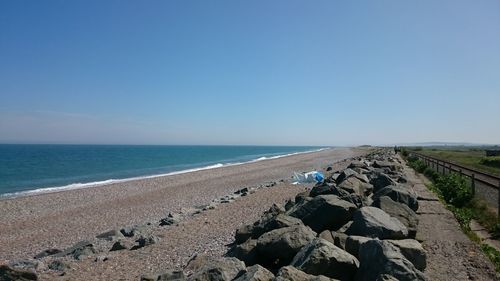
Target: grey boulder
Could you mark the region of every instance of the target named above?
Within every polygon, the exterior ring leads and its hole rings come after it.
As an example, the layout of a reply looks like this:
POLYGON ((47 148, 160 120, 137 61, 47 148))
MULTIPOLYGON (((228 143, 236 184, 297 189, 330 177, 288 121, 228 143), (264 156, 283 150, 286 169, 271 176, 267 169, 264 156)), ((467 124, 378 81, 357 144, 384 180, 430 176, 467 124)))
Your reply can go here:
POLYGON ((405 204, 414 211, 418 211, 418 202, 416 194, 410 186, 406 185, 399 184, 397 185, 393 185, 387 186, 376 192, 373 197, 374 202, 378 198, 383 197, 381 196, 386 196, 390 197, 393 201, 405 204))
POLYGON ((198 265, 196 271, 191 275, 187 277, 187 280, 198 281, 229 281, 234 279, 245 272, 245 264, 241 261, 235 258, 229 258, 213 259, 207 258, 209 259, 204 259, 204 262, 198 265))
POLYGON ((382 210, 374 207, 363 207, 356 211, 353 216, 353 222, 350 227, 346 230, 346 234, 351 235, 363 236, 367 237, 383 239, 402 239, 408 237, 408 229, 397 219, 392 217, 382 210))
POLYGON ((379 208, 383 210, 391 216, 397 219, 401 222, 407 227, 408 231, 408 236, 411 238, 415 238, 417 230, 418 222, 419 221, 416 213, 405 204, 396 202, 387 196, 381 196, 376 199, 371 205, 375 207, 379 208))
POLYGON ((292 266, 285 266, 280 269, 274 281, 331 281, 335 280, 322 275, 319 276, 311 275, 299 270, 296 268, 292 266))
POLYGON ((398 248, 400 251, 418 270, 423 271, 426 267, 426 254, 422 246, 418 241, 411 239, 406 239, 402 240, 386 240, 398 248))
POLYGON ((25 281, 38 280, 37 276, 34 272, 26 270, 18 269, 11 267, 7 265, 0 265, 0 280, 8 280, 25 281))
POLYGON ((359 255, 360 267, 355 277, 355 281, 388 280, 386 279, 381 279, 386 275, 394 277, 396 280, 405 281, 426 280, 424 275, 407 259, 403 255, 397 247, 387 241, 375 239, 362 244, 359 251, 359 255))
POLYGON ((259 265, 254 265, 246 268, 246 272, 242 275, 236 278, 234 281, 270 281, 274 279, 274 275, 270 271, 263 267, 259 265))
POLYGON ((347 252, 337 247, 333 244, 321 238, 316 238, 298 252, 291 263, 291 265, 306 273, 314 275, 324 275, 331 278, 335 278, 341 280, 352 280, 359 266, 358 260, 353 256, 347 252))
POLYGON ((291 216, 298 218, 303 221, 304 224, 310 227, 316 232, 320 232, 327 229, 331 230, 335 230, 339 228, 350 220, 351 220, 353 214, 356 209, 355 205, 347 201, 341 199, 335 195, 320 195, 311 199, 305 200, 301 203, 296 205, 291 209, 287 213, 291 216))

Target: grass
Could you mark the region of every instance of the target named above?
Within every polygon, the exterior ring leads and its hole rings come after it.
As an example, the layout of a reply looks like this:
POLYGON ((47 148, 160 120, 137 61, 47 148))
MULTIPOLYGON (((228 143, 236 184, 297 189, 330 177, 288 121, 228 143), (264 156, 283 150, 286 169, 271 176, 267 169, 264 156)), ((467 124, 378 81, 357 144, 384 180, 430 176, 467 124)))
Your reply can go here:
POLYGON ((500 157, 486 157, 484 152, 486 151, 472 148, 470 149, 465 148, 463 149, 435 149, 425 148, 418 152, 426 155, 456 163, 468 167, 472 168, 495 175, 500 176, 500 157))
POLYGON ((482 244, 481 240, 470 228, 470 223, 473 218, 475 220, 489 231, 493 239, 500 239, 500 222, 495 212, 492 211, 485 202, 476 198, 468 197, 467 195, 469 183, 461 176, 454 174, 444 176, 440 175, 428 167, 421 160, 413 158, 406 158, 410 166, 418 172, 426 175, 432 183, 426 184, 427 188, 436 194, 441 202, 452 212, 459 223, 464 233, 473 241, 479 244, 482 251, 491 261, 494 265, 497 273, 500 273, 500 251, 486 244, 482 244), (456 186, 456 191, 450 193, 450 187, 456 186), (463 200, 456 200, 458 198, 463 200))

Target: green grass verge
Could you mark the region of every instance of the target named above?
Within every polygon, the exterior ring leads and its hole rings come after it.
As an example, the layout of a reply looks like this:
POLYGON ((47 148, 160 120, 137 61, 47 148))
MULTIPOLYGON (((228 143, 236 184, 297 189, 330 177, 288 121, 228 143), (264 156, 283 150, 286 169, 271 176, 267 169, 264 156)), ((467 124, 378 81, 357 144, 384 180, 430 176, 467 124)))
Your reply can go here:
POLYGON ((440 159, 445 160, 452 162, 481 171, 495 175, 500 176, 500 157, 486 157, 484 150, 470 149, 457 150, 435 149, 421 149, 420 153, 440 159))

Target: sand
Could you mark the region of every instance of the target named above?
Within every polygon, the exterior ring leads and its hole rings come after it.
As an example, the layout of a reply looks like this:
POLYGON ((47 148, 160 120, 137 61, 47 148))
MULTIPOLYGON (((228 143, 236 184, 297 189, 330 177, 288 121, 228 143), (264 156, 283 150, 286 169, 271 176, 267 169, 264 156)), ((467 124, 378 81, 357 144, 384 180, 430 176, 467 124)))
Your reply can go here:
MULTIPOLYGON (((90 239, 107 230, 147 222, 156 222, 170 212, 178 212, 183 208, 209 204, 212 200, 231 193, 243 187, 260 185, 269 182, 284 180, 286 182, 271 188, 261 189, 251 195, 240 198, 232 203, 219 205, 217 209, 208 211, 182 222, 179 226, 166 229, 157 235, 163 237, 159 244, 132 252, 112 254, 109 260, 100 264, 93 259, 75 263, 67 274, 68 280, 87 279, 87 280, 102 279, 106 276, 113 279, 136 280, 140 274, 168 268, 178 268, 193 254, 205 252, 220 256, 226 249, 226 244, 231 242, 234 231, 239 225, 255 221, 273 203, 282 203, 287 199, 292 197, 304 187, 287 184, 290 180, 293 171, 308 171, 312 169, 321 169, 347 158, 365 154, 367 150, 362 149, 336 148, 318 152, 297 155, 245 164, 183 174, 112 184, 104 186, 23 197, 19 198, 0 200, 0 261, 27 258, 47 248, 63 248, 81 240, 90 239)), ((40 276, 49 279, 54 277, 40 276)))

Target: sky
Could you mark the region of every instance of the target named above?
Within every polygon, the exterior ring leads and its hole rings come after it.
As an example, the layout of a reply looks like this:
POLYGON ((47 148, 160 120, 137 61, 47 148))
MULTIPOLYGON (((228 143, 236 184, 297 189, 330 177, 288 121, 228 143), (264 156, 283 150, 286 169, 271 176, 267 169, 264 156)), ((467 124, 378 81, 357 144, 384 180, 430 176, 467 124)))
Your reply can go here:
POLYGON ((423 0, 417 1, 297 1, 293 0, 167 1, 41 1, 0 1, 0 143, 146 144, 352 145, 409 143, 439 141, 499 144, 500 140, 500 1, 423 0))

